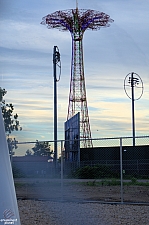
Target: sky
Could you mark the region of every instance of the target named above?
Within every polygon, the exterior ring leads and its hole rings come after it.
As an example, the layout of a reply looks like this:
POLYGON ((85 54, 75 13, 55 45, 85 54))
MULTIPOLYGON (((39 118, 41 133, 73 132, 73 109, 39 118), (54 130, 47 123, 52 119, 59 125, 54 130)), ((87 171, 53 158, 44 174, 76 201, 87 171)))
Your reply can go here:
MULTIPOLYGON (((53 140, 54 127, 53 122, 53 67, 52 63, 53 47, 58 46, 61 56, 62 71, 60 80, 57 84, 58 94, 58 140, 64 140, 64 123, 67 117, 69 89, 71 56, 71 36, 69 32, 62 32, 55 29, 49 29, 45 26, 40 24, 42 17, 59 10, 72 9, 76 7, 76 0, 0 0, 0 87, 5 88, 7 92, 5 99, 7 103, 13 103, 16 112, 19 116, 19 120, 23 130, 12 134, 20 142, 25 142, 39 140, 53 140)), ((137 101, 135 101, 135 118, 136 136, 140 136, 149 135, 149 30, 149 0, 91 0, 78 0, 78 5, 79 9, 92 9, 106 13, 114 20, 110 27, 101 29, 97 31, 86 31, 83 38, 84 56, 85 78, 90 124, 91 128, 92 138, 132 136, 132 120, 131 99, 128 98, 124 90, 124 80, 128 73, 135 72, 140 76, 143 82, 144 89, 142 97, 137 101)))

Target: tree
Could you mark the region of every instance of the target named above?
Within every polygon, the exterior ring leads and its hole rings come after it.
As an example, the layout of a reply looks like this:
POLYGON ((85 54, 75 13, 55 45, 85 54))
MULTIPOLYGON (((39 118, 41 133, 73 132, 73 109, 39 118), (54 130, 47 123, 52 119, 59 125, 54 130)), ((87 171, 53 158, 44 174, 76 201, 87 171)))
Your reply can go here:
POLYGON ((9 152, 11 155, 14 154, 13 149, 16 149, 17 147, 17 142, 15 138, 13 139, 8 136, 14 131, 22 130, 22 126, 21 128, 18 119, 18 114, 13 115, 14 107, 12 104, 13 103, 7 104, 6 104, 4 99, 3 98, 7 92, 4 88, 3 90, 0 86, 0 98, 2 114, 4 122, 5 131, 7 136, 7 140, 8 144, 9 152))
POLYGON ((50 142, 45 141, 43 142, 39 142, 37 139, 35 145, 32 149, 34 153, 33 154, 33 155, 38 156, 50 156, 54 153, 53 152, 50 147, 51 147, 49 143, 50 142))
POLYGON ((18 116, 17 113, 14 115, 13 116, 14 106, 13 107, 12 103, 8 104, 5 103, 5 100, 3 100, 3 96, 8 92, 4 89, 1 89, 0 87, 0 91, 1 95, 0 93, 1 105, 2 113, 4 121, 5 131, 8 135, 9 134, 13 131, 18 131, 19 129, 22 130, 22 128, 21 128, 18 120, 18 116))
POLYGON ((19 142, 15 140, 17 139, 13 138, 13 139, 8 136, 7 139, 8 146, 9 152, 10 155, 13 156, 15 154, 14 149, 17 149, 18 148, 17 143, 19 142))
POLYGON ((33 155, 31 150, 28 149, 26 152, 25 156, 32 156, 33 155))
POLYGON ((3 96, 7 93, 5 89, 2 89, 0 86, 0 102, 2 102, 3 96))

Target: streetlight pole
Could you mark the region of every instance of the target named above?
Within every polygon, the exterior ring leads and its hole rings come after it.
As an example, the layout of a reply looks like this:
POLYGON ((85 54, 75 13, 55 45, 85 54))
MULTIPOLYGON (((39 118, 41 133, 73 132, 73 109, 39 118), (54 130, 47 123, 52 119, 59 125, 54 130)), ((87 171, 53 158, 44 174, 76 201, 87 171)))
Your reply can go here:
POLYGON ((132 121, 133 135, 133 146, 135 146, 135 121, 134 106, 134 92, 135 78, 133 76, 133 71, 131 74, 131 79, 130 79, 132 94, 131 92, 132 96, 132 99, 131 97, 132 101, 132 121))
POLYGON ((124 89, 126 94, 132 101, 132 126, 133 142, 133 146, 135 146, 135 115, 134 102, 135 100, 139 100, 141 97, 143 93, 143 83, 141 77, 137 74, 133 72, 131 73, 130 73, 125 77, 124 82, 124 89), (134 88, 140 89, 141 91, 138 97, 137 96, 134 90, 134 88), (129 91, 127 90, 130 90, 131 87, 131 96, 129 95, 129 91))
POLYGON ((59 50, 57 46, 54 46, 53 53, 53 69, 54 85, 54 156, 55 168, 57 164, 57 82, 60 80, 57 80, 57 69, 56 71, 57 67, 59 61, 60 63, 60 55, 59 50))

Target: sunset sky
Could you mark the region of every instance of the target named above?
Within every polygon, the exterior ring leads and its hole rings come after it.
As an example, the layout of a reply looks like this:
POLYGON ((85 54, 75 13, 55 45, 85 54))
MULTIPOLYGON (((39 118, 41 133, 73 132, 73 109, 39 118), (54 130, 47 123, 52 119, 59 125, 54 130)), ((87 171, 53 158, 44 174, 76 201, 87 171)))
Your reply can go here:
MULTIPOLYGON (((58 84, 58 139, 64 139, 64 125, 67 115, 70 74, 71 52, 71 36, 69 32, 61 32, 56 29, 50 30, 45 26, 40 24, 43 17, 58 10, 72 9, 76 7, 76 0, 0 0, 0 87, 4 88, 8 91, 5 99, 7 103, 13 103, 16 112, 19 116, 19 120, 23 130, 13 134, 18 141, 53 140, 53 72, 52 57, 54 45, 58 46, 61 56, 62 69, 61 78, 58 84)), ((106 13, 115 21, 107 28, 102 28, 98 31, 86 31, 83 38, 85 75, 87 98, 91 130, 93 138, 126 136, 132 136, 131 107, 131 101, 126 95, 124 91, 124 80, 127 74, 134 72, 138 74, 142 78, 144 86, 144 93, 140 100, 135 101, 135 110, 136 132, 136 136, 149 135, 149 0, 111 0, 94 0, 90 1, 83 0, 79 0, 78 5, 80 9, 92 9, 106 13)))

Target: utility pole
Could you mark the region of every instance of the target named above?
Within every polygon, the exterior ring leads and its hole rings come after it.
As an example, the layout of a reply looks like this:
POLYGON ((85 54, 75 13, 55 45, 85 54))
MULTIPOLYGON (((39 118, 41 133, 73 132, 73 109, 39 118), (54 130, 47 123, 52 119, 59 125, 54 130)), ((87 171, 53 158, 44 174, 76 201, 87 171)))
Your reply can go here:
POLYGON ((131 92, 132 98, 131 96, 132 104, 132 123, 133 137, 133 146, 135 146, 135 122, 134 107, 134 86, 137 84, 139 84, 139 79, 138 78, 134 78, 134 74, 132 71, 131 76, 130 78, 129 76, 129 82, 131 86, 131 90, 132 94, 131 92))
POLYGON ((60 55, 59 50, 57 46, 54 46, 53 53, 53 69, 54 85, 54 156, 55 168, 57 164, 57 82, 60 80, 58 79, 57 78, 57 64, 60 67, 58 64, 60 61, 60 55))
POLYGON ((134 102, 135 100, 139 100, 142 96, 143 92, 143 83, 141 77, 137 74, 133 72, 130 73, 125 77, 124 82, 124 89, 126 94, 132 101, 132 128, 133 142, 133 146, 135 146, 135 115, 134 102), (136 88, 137 92, 136 94, 134 88, 136 88), (131 91, 131 95, 130 97, 130 93, 131 91), (137 95, 138 93, 138 97, 137 95))

